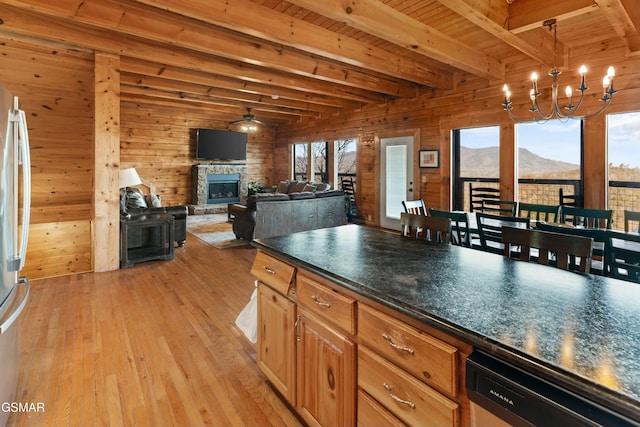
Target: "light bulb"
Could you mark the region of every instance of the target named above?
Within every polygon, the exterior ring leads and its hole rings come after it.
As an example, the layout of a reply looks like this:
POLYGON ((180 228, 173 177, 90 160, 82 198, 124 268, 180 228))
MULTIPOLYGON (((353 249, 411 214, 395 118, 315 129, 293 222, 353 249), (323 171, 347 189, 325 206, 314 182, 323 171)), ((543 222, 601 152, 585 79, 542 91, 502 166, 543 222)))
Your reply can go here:
POLYGON ((566 89, 566 94, 567 98, 571 99, 572 95, 572 88, 569 86, 567 86, 566 89))

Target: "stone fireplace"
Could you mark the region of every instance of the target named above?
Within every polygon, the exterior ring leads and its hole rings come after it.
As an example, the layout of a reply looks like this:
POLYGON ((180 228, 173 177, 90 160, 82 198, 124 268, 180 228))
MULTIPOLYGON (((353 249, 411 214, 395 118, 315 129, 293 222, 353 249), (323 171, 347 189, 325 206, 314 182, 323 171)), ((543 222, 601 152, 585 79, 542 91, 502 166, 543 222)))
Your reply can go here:
POLYGON ((247 167, 246 164, 210 163, 212 164, 201 164, 192 166, 192 201, 193 205, 190 206, 190 214, 222 213, 227 211, 227 204, 235 202, 245 201, 248 193, 247 167))

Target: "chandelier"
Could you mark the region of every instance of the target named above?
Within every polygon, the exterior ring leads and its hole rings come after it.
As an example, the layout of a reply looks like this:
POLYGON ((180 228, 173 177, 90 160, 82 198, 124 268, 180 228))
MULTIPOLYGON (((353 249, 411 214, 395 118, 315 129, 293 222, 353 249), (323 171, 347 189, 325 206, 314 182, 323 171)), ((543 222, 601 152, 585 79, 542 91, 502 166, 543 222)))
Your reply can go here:
MULTIPOLYGON (((533 119, 540 123, 544 123, 555 117, 564 123, 569 119, 585 119, 593 117, 599 114, 607 108, 616 92, 613 87, 613 79, 615 75, 615 70, 611 65, 608 70, 602 81, 603 95, 600 99, 603 103, 600 109, 588 115, 578 115, 578 111, 582 104, 585 93, 588 89, 585 82, 587 68, 583 65, 580 67, 579 72, 581 79, 580 85, 577 89, 580 93, 579 99, 575 105, 572 102, 573 91, 571 86, 567 86, 565 92, 568 104, 562 108, 558 105, 558 76, 562 73, 556 66, 557 47, 556 24, 556 19, 549 19, 542 24, 550 29, 553 33, 554 47, 554 67, 547 73, 552 77, 551 96, 551 106, 546 114, 542 112, 539 104, 538 99, 542 94, 538 90, 538 75, 534 71, 531 76, 532 84, 532 88, 529 95, 532 105, 529 110, 533 115, 533 119)), ((506 83, 503 87, 504 95, 503 109, 507 112, 510 118, 516 122, 526 121, 515 116, 512 111, 511 94, 506 83)))

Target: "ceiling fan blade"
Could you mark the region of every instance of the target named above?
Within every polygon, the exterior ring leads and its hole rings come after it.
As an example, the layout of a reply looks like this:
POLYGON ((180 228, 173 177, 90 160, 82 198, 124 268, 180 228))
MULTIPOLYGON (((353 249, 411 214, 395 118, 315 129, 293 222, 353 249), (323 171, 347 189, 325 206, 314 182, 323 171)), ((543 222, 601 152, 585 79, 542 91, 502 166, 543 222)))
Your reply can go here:
POLYGON ((228 122, 228 124, 232 125, 246 122, 246 120, 244 119, 239 119, 241 120, 237 120, 228 122))
POLYGON ((268 128, 275 129, 275 126, 270 124, 265 123, 259 120, 254 119, 253 121, 252 119, 252 123, 255 123, 268 128))

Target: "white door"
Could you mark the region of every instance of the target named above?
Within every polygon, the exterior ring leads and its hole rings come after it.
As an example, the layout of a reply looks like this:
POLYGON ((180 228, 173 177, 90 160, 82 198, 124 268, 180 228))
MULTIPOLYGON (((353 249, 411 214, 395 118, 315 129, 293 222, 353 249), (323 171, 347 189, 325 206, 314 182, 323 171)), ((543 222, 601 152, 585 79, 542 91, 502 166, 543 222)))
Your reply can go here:
POLYGON ((380 227, 400 230, 400 215, 403 210, 402 201, 414 199, 413 188, 413 148, 414 140, 413 136, 403 136, 405 137, 381 138, 381 171, 380 192, 381 196, 380 210, 380 227))

